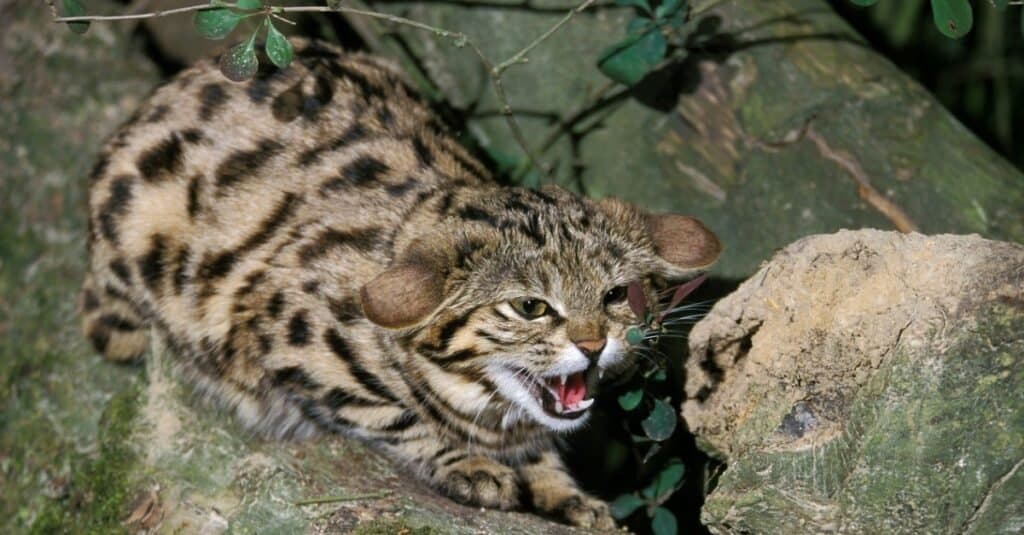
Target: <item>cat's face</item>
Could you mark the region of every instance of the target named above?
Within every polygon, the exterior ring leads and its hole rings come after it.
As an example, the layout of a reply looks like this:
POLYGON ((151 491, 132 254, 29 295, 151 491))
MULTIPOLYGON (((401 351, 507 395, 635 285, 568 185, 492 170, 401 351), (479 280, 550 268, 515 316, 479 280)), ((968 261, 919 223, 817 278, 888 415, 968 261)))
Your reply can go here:
MULTIPOLYGON (((411 288, 430 288, 428 319, 413 334, 417 350, 445 373, 472 377, 482 387, 474 398, 460 400, 462 412, 499 414, 503 425, 510 426, 526 418, 559 432, 578 428, 587 418, 595 385, 606 370, 624 363, 627 357, 626 329, 639 323, 626 301, 626 286, 639 281, 649 293, 653 279, 682 279, 711 263, 720 248, 713 234, 694 220, 678 217, 673 228, 659 230, 647 215, 619 201, 596 203, 554 188, 538 191, 503 190, 503 195, 476 199, 452 210, 460 230, 445 235, 406 262, 431 264, 430 273, 441 272, 440 277, 427 276, 403 290, 407 297, 411 288), (680 233, 689 233, 686 251, 669 251, 664 239, 678 238, 680 233)), ((364 306, 373 320, 372 306, 366 307, 368 295, 364 290, 364 306)), ((414 269, 403 274, 404 286, 414 269)))

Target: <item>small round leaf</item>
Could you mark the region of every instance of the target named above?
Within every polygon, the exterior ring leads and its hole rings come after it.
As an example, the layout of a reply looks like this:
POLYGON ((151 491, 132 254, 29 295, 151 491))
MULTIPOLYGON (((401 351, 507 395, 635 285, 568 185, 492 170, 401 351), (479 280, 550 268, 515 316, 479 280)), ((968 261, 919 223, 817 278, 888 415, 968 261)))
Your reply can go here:
POLYGON ((203 37, 213 40, 219 40, 228 36, 243 18, 242 16, 226 8, 213 8, 196 12, 193 20, 195 28, 203 37))
POLYGON ((282 69, 287 67, 293 59, 293 50, 292 46, 286 37, 271 24, 269 24, 267 38, 265 47, 267 55, 273 64, 282 69))
POLYGON ((643 398, 644 393, 642 389, 637 389, 622 394, 618 396, 618 403, 625 411, 632 411, 639 405, 643 398))
POLYGON ((645 75, 663 59, 667 49, 667 41, 657 28, 651 28, 645 33, 638 35, 631 35, 622 41, 604 50, 598 60, 598 66, 602 73, 614 80, 625 85, 633 85, 643 79, 645 75))
POLYGON ((247 80, 253 77, 256 73, 258 69, 258 59, 254 47, 253 40, 251 39, 233 47, 220 57, 219 67, 222 73, 231 81, 239 82, 247 80))
POLYGON ((658 441, 663 441, 670 437, 674 431, 676 426, 676 415, 671 406, 663 400, 656 399, 651 413, 641 422, 641 426, 649 438, 658 441))
POLYGON ((678 531, 677 521, 673 513, 664 507, 657 507, 653 513, 651 524, 652 532, 656 535, 676 535, 678 531))
POLYGON ((674 492, 679 486, 685 473, 685 466, 677 459, 673 459, 662 471, 657 474, 654 480, 644 493, 661 502, 674 492))
POLYGON ((236 4, 239 9, 250 10, 254 10, 258 9, 262 7, 262 0, 237 0, 237 4, 236 4))
POLYGON ((611 515, 615 518, 621 520, 629 516, 640 507, 644 504, 644 501, 635 494, 622 494, 610 504, 611 515))
POLYGON ((931 4, 934 22, 939 31, 948 37, 955 38, 960 38, 969 32, 973 24, 973 12, 969 0, 931 0, 931 4))
POLYGON ((632 327, 627 330, 626 335, 626 341, 631 345, 638 345, 642 343, 644 338, 644 334, 642 330, 638 327, 632 327))
MULTIPOLYGON (((86 14, 84 6, 77 0, 62 0, 63 13, 65 17, 74 17, 85 16, 86 14)), ((67 23, 69 29, 73 32, 79 34, 84 34, 88 30, 90 23, 87 21, 83 21, 79 22, 71 22, 67 23)))

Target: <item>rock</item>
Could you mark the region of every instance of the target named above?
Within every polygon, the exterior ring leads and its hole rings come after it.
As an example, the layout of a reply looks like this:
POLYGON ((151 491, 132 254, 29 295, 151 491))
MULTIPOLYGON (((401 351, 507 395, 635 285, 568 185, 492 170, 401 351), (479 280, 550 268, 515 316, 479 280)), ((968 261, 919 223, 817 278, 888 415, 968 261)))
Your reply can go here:
POLYGON ((930 236, 868 230, 807 237, 785 248, 733 293, 719 302, 691 332, 682 416, 705 449, 725 459, 728 466, 704 504, 702 520, 713 533, 1019 533, 1024 527, 1024 350, 1024 247, 970 236, 930 236))
MULTIPOLYGON (((920 86, 874 50, 832 11, 825 0, 770 0, 742 1, 694 0, 689 3, 697 14, 686 35, 688 50, 632 88, 611 85, 596 67, 601 51, 622 39, 635 10, 598 2, 527 54, 530 63, 509 67, 504 77, 505 90, 529 141, 546 162, 557 164, 553 181, 598 197, 619 196, 653 210, 695 215, 718 233, 726 247, 713 275, 733 280, 746 279, 776 250, 806 235, 861 227, 980 234, 990 238, 1024 242, 1024 175, 972 135, 920 86), (573 134, 558 136, 561 121, 573 134)), ((511 136, 478 58, 467 48, 457 49, 431 33, 400 26, 379 29, 380 52, 394 54, 428 74, 445 101, 459 109, 472 109, 464 128, 494 159, 508 163, 523 153, 511 136), (402 46, 391 46, 393 32, 400 34, 402 46)), ((542 0, 525 4, 371 2, 371 6, 468 35, 494 63, 509 58, 561 19, 573 1, 542 0)))

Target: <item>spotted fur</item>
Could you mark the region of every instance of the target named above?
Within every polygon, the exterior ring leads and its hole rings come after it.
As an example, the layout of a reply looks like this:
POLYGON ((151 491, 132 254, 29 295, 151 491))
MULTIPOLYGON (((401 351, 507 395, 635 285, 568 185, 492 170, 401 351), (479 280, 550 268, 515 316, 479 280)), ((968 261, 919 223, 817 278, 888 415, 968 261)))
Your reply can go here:
POLYGON ((181 369, 249 425, 275 437, 306 436, 328 430, 372 441, 455 500, 505 510, 519 505, 521 487, 540 511, 581 526, 612 527, 606 505, 580 492, 554 451, 554 436, 584 424, 587 414, 568 419, 552 413, 536 398, 544 384, 561 374, 591 373, 625 361, 624 329, 636 320, 616 289, 638 280, 650 292, 659 281, 685 278, 711 263, 719 252, 718 240, 695 220, 679 216, 652 216, 618 200, 592 201, 550 186, 536 191, 501 186, 445 132, 439 121, 395 72, 376 59, 320 44, 301 43, 291 68, 264 72, 244 85, 227 82, 211 62, 200 63, 158 90, 109 143, 92 173, 89 206, 91 268, 81 294, 83 330, 99 352, 116 361, 139 358, 152 328, 169 341, 181 369), (547 313, 529 320, 514 306, 526 297, 547 304, 547 313))

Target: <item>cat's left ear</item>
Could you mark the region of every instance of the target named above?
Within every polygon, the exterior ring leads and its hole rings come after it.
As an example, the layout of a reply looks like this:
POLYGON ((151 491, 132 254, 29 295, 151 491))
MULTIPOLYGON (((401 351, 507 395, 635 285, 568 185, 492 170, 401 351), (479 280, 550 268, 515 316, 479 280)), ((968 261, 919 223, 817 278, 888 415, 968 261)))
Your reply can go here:
POLYGON ((432 248, 426 244, 421 243, 412 245, 409 251, 396 263, 368 283, 363 286, 360 292, 361 305, 365 317, 374 323, 386 328, 397 329, 414 326, 426 319, 439 307, 443 300, 447 269, 446 257, 442 251, 432 248))
POLYGON ((642 228, 651 240, 660 259, 664 261, 665 275, 670 279, 691 277, 695 272, 710 267, 718 258, 722 250, 722 246, 716 235, 697 219, 687 216, 672 214, 650 214, 625 201, 613 198, 606 198, 598 202, 598 206, 610 217, 631 228, 642 228))
POLYGON ((702 270, 711 266, 721 254, 722 246, 716 235, 701 222, 691 217, 672 214, 645 214, 644 218, 648 234, 654 243, 658 255, 672 266, 683 271, 702 270))

